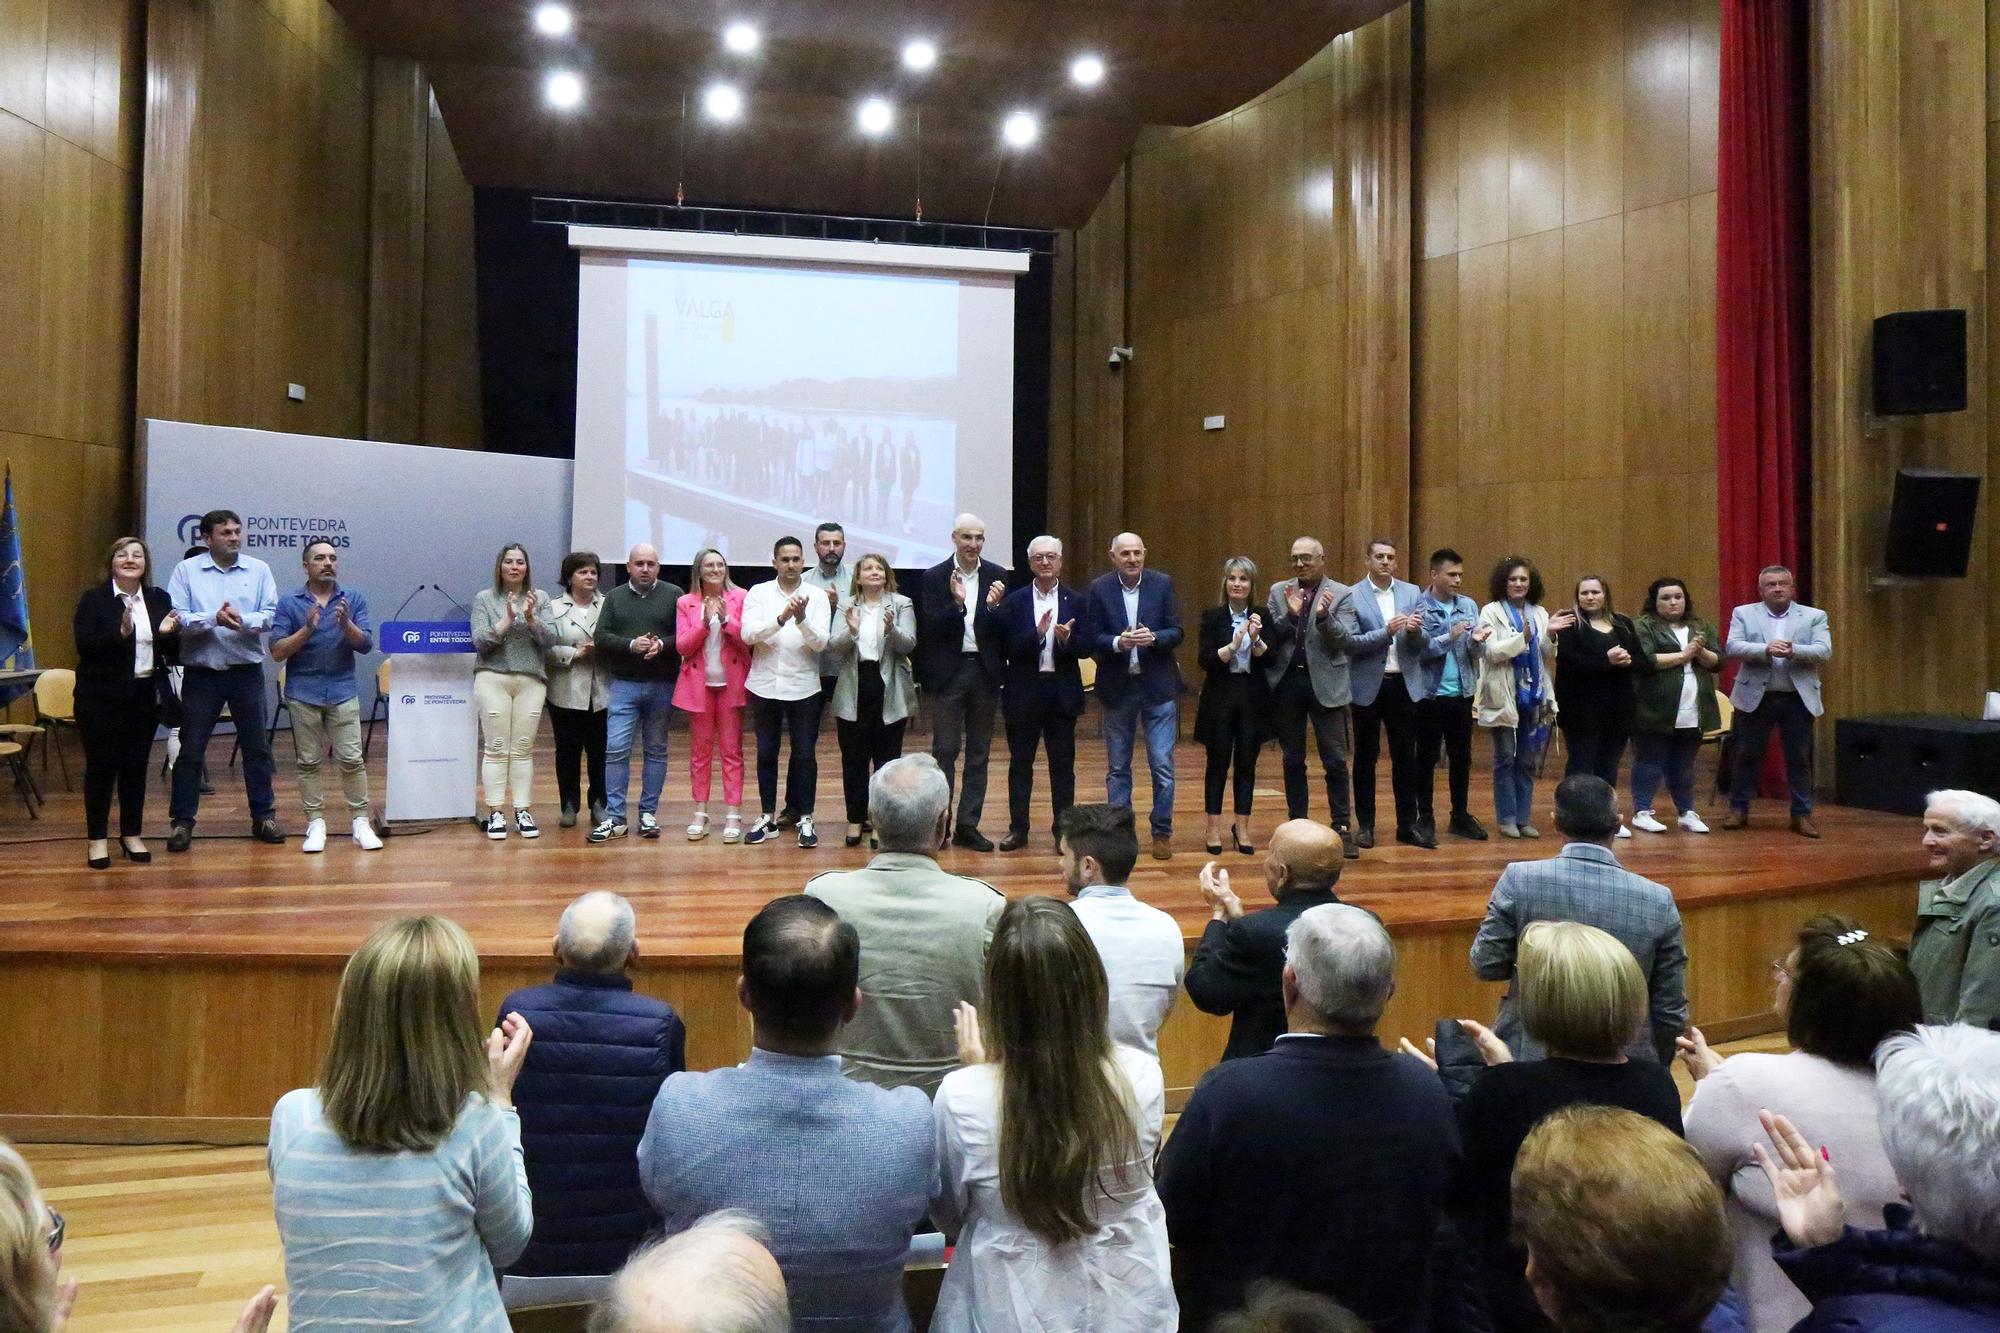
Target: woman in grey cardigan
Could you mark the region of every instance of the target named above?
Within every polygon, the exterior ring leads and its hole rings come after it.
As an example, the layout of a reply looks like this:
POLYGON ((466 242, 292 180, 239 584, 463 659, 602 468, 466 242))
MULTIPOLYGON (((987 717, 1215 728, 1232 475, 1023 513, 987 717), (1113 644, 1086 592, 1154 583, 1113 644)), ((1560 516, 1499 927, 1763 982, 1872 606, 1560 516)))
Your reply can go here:
POLYGON ((517 830, 523 838, 537 838, 539 831, 531 813, 532 751, 547 693, 545 658, 555 639, 546 618, 552 602, 547 593, 533 588, 529 558, 523 545, 507 544, 496 558, 493 586, 476 594, 472 606, 472 631, 476 655, 473 690, 483 735, 482 785, 489 810, 485 831, 490 840, 505 840, 508 828, 502 812, 511 788, 517 830))
POLYGON ((857 562, 851 586, 833 618, 829 649, 842 657, 832 701, 840 747, 848 827, 845 846, 856 847, 869 829, 867 807, 872 772, 900 756, 904 734, 914 701, 914 684, 908 656, 917 643, 912 600, 896 591, 895 577, 886 557, 870 552, 857 562))

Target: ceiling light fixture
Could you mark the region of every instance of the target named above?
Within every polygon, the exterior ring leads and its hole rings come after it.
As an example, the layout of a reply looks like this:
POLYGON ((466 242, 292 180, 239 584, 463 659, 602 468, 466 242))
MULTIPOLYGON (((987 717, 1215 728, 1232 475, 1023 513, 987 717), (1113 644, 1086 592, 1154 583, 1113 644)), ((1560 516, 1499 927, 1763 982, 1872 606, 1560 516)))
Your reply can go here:
POLYGON ((902 62, 906 69, 919 73, 931 70, 936 64, 938 57, 938 50, 935 44, 929 40, 920 38, 909 41, 902 49, 902 62))
POLYGON ((535 8, 533 19, 536 29, 545 36, 560 37, 568 35, 573 30, 573 15, 569 8, 562 4, 546 3, 535 8))
POLYGON ((1070 66, 1070 76, 1073 82, 1079 86, 1088 88, 1096 86, 1102 82, 1106 71, 1103 59, 1095 54, 1085 54, 1077 57, 1070 66))
POLYGON ((551 73, 546 80, 544 87, 545 99, 549 106, 558 110, 572 110, 580 105, 584 97, 584 84, 580 76, 573 72, 564 70, 551 73))
POLYGON ((870 97, 861 102, 857 110, 857 125, 862 132, 872 137, 878 137, 884 134, 892 127, 894 120, 894 110, 891 103, 880 97, 870 97))
POLYGON ((761 46, 761 34, 755 26, 747 22, 738 21, 729 25, 722 36, 726 50, 739 55, 753 55, 761 46))
POLYGON ((1032 113, 1023 110, 1014 112, 1005 119, 1002 129, 1003 139, 1008 145, 1017 149, 1023 149, 1035 143, 1039 136, 1039 125, 1037 119, 1032 113))
POLYGON ((710 119, 725 123, 733 122, 740 118, 744 107, 743 96, 733 85, 719 83, 710 86, 703 95, 703 109, 710 119))

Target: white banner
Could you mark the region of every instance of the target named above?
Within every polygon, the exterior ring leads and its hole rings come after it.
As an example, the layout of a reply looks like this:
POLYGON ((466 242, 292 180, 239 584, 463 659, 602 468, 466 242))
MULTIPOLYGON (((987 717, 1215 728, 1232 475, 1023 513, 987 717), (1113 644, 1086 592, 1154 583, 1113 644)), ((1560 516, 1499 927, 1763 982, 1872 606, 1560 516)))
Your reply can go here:
POLYGON ((478 718, 472 697, 473 656, 468 653, 392 653, 392 682, 389 717, 386 817, 391 821, 469 818, 476 813, 476 785, 479 763, 478 718))

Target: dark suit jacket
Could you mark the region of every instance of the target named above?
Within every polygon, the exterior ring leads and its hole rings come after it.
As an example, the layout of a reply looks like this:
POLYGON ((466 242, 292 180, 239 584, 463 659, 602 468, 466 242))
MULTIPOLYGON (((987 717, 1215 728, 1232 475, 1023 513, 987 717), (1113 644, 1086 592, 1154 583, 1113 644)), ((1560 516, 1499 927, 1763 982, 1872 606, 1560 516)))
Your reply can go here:
MULTIPOLYGON (((76 689, 86 694, 103 694, 129 687, 134 669, 135 641, 119 633, 124 608, 107 579, 83 591, 74 613, 73 636, 77 652, 76 689)), ((177 660, 179 632, 161 634, 157 627, 173 609, 167 593, 161 588, 143 585, 143 596, 153 625, 156 675, 177 660)))
MULTIPOLYGON (((1219 699, 1231 673, 1231 666, 1217 655, 1233 638, 1232 618, 1226 606, 1218 605, 1203 610, 1198 631, 1198 661, 1203 674, 1203 685, 1193 731, 1195 739, 1205 745, 1222 744, 1229 739, 1219 699)), ((1282 656, 1291 650, 1291 625, 1284 622, 1263 625, 1262 637, 1268 648, 1262 657, 1253 656, 1246 677, 1255 727, 1251 734, 1259 743, 1272 737, 1269 706, 1270 692, 1265 664, 1274 656, 1282 656)), ((1250 609, 1262 618, 1265 608, 1253 602, 1250 609)))
POLYGON ((1281 987, 1286 932, 1292 921, 1311 907, 1339 901, 1333 890, 1291 892, 1271 907, 1248 913, 1233 922, 1211 921, 1204 931, 1183 980, 1193 1004, 1205 1013, 1233 1015, 1231 1032, 1222 1057, 1225 1061, 1264 1053, 1286 1026, 1281 987))
POLYGON ((1217 1315, 1241 1305, 1248 1282, 1269 1277, 1333 1297, 1381 1331, 1419 1333, 1427 1327, 1432 1235, 1461 1152, 1450 1098, 1435 1074, 1413 1058, 1389 1052, 1375 1038, 1298 1036, 1279 1039, 1268 1053, 1219 1065, 1200 1080, 1163 1152, 1157 1181, 1179 1270, 1183 1331, 1201 1333, 1217 1315))
MULTIPOLYGON (((1034 592, 1031 584, 1012 590, 993 614, 991 632, 1004 661, 1003 712, 1013 718, 1026 708, 1039 673, 1041 641, 1034 622, 1034 592)), ((1070 639, 1054 643, 1053 657, 1055 684, 1063 715, 1075 719, 1084 711, 1084 695, 1078 660, 1087 653, 1082 596, 1066 585, 1057 585, 1058 623, 1076 620, 1070 639)))
POLYGON ((1095 690, 1107 706, 1121 706, 1136 683, 1142 703, 1150 705, 1173 701, 1181 693, 1182 681, 1174 656, 1184 634, 1177 611, 1171 577, 1150 569, 1143 571, 1139 588, 1139 620, 1156 633, 1155 643, 1138 651, 1141 670, 1136 682, 1127 670, 1127 653, 1115 647, 1115 640, 1128 626, 1119 576, 1114 571, 1093 581, 1087 590, 1088 650, 1099 664, 1095 690))
MULTIPOLYGON (((917 600, 918 640, 915 665, 918 681, 926 689, 938 688, 948 682, 956 672, 963 649, 964 617, 952 598, 950 582, 956 559, 948 559, 922 572, 917 600)), ((981 664, 989 681, 997 687, 1001 682, 1003 665, 997 642, 992 639, 989 624, 997 610, 984 604, 992 583, 1005 580, 1006 571, 994 562, 981 559, 979 572, 978 603, 974 618, 974 628, 981 664)))

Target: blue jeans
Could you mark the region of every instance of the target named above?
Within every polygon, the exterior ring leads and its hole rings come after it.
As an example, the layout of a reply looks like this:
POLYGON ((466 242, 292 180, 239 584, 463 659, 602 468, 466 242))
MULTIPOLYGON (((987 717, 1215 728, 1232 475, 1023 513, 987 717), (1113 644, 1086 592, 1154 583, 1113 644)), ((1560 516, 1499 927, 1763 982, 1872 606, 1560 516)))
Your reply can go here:
POLYGON ((1107 761, 1106 790, 1109 805, 1132 806, 1132 762, 1138 730, 1143 726, 1145 746, 1152 780, 1153 801, 1150 819, 1151 832, 1157 837, 1171 834, 1175 783, 1174 752, 1178 727, 1177 700, 1146 704, 1136 690, 1124 702, 1105 705, 1103 724, 1107 761))
POLYGON ((1501 824, 1531 824, 1535 767, 1539 757, 1539 748, 1522 744, 1522 729, 1515 727, 1491 728, 1495 752, 1494 783, 1496 818, 1501 824))
POLYGON ((609 689, 605 769, 605 811, 608 818, 621 823, 626 821, 628 786, 635 729, 640 732, 643 749, 642 791, 638 809, 648 815, 656 812, 666 776, 672 683, 664 680, 644 681, 613 679, 609 689))
POLYGON ((1635 753, 1631 776, 1635 812, 1651 810, 1663 776, 1678 813, 1685 814, 1695 810, 1693 787, 1694 762, 1702 741, 1702 731, 1697 727, 1677 729, 1670 734, 1640 733, 1634 737, 1635 753))

